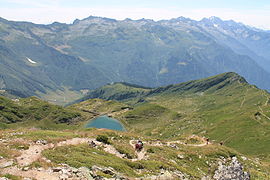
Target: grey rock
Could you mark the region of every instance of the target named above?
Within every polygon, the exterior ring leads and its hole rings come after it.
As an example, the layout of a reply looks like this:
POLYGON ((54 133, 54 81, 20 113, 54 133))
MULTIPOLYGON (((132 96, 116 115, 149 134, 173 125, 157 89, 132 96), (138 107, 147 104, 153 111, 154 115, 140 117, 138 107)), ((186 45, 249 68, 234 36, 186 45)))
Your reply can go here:
POLYGON ((4 177, 0 177, 0 180, 10 180, 8 178, 4 177))
POLYGON ((25 167, 21 170, 26 171, 30 170, 29 169, 29 167, 25 167))
POLYGON ((88 168, 84 167, 82 167, 78 169, 78 174, 81 176, 78 178, 90 180, 94 180, 94 179, 91 174, 91 172, 88 168))
POLYGON ((178 156, 177 154, 178 159, 184 159, 184 155, 179 154, 178 156))
POLYGON ((41 167, 36 170, 40 171, 44 171, 44 168, 41 167))
POLYGON ((218 162, 218 169, 216 170, 214 175, 213 178, 217 180, 232 180, 230 179, 237 180, 250 180, 250 174, 247 172, 245 172, 244 173, 242 164, 238 161, 236 157, 233 157, 229 165, 225 165, 222 161, 218 162))
POLYGON ((36 144, 41 145, 46 145, 48 142, 45 140, 38 140, 37 139, 36 144))
POLYGON ((8 178, 4 177, 0 177, 0 180, 10 180, 8 178))
POLYGON ((55 167, 57 168, 53 168, 52 171, 55 172, 59 172, 63 169, 60 167, 55 167))
POLYGON ((66 180, 70 177, 67 176, 69 175, 64 174, 60 175, 59 179, 62 180, 66 180))
POLYGON ((0 164, 0 168, 5 168, 13 165, 14 162, 12 161, 6 161, 8 162, 4 162, 0 164))

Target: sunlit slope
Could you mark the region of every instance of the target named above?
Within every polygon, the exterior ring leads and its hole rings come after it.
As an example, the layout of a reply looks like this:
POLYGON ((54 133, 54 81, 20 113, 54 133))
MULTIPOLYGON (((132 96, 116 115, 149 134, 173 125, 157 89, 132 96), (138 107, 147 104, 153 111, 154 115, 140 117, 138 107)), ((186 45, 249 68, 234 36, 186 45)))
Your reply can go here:
POLYGON ((67 128, 71 128, 74 126, 67 126, 69 125, 73 125, 80 121, 84 119, 80 113, 76 111, 69 108, 64 108, 60 106, 50 104, 50 103, 41 100, 35 97, 16 99, 11 100, 7 98, 0 96, 0 128, 8 128, 31 127, 35 127, 45 129, 50 129, 61 128, 59 129, 67 128))
POLYGON ((197 134, 208 137, 212 140, 223 143, 244 153, 255 154, 265 154, 270 147, 269 139, 270 137, 270 112, 269 93, 259 89, 254 86, 247 83, 244 78, 235 73, 225 73, 220 75, 211 77, 206 79, 199 80, 153 89, 143 96, 141 95, 132 99, 127 99, 128 103, 132 105, 134 109, 119 115, 118 118, 126 122, 131 131, 143 133, 147 135, 154 136, 161 138, 174 138, 182 134, 197 134))

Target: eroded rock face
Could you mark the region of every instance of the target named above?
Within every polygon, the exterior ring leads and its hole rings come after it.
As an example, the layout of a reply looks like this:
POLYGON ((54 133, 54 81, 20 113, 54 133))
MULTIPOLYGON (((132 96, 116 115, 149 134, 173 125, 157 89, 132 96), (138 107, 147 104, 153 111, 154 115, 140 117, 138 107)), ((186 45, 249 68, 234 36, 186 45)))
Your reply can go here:
POLYGON ((229 165, 225 165, 224 162, 220 161, 219 164, 218 168, 215 172, 215 174, 213 178, 217 180, 233 180, 231 179, 238 180, 250 180, 250 174, 247 172, 245 172, 244 173, 242 164, 240 163, 236 157, 233 157, 232 160, 229 165))
POLYGON ((165 170, 163 170, 159 173, 161 174, 149 176, 142 178, 137 178, 141 180, 143 179, 156 180, 173 180, 177 179, 182 180, 188 180, 188 179, 187 175, 186 175, 179 171, 175 171, 173 172, 165 170))
POLYGON ((111 176, 110 180, 127 180, 129 179, 125 177, 120 174, 117 173, 113 168, 109 167, 102 167, 94 166, 90 169, 86 167, 82 167, 78 168, 71 167, 66 164, 62 164, 62 167, 56 167, 52 169, 52 172, 60 175, 59 178, 61 180, 107 180, 109 179, 98 175, 97 173, 98 171, 102 172, 111 176))
POLYGON ((92 178, 92 173, 88 168, 84 167, 79 168, 79 169, 71 167, 65 164, 61 164, 64 166, 62 167, 56 167, 52 169, 52 172, 61 174, 60 175, 59 178, 61 180, 66 180, 71 179, 76 180, 74 179, 86 180, 94 180, 93 176, 92 178))

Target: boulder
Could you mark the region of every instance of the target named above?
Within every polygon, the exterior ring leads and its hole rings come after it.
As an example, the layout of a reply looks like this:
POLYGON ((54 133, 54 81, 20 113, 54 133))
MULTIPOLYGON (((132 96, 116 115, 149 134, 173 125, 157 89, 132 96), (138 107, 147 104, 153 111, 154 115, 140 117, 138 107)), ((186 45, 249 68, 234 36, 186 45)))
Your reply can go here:
POLYGON ((49 143, 45 140, 38 140, 37 139, 36 144, 41 145, 45 145, 49 143))
POLYGON ((8 178, 4 177, 0 177, 0 180, 10 180, 8 178))
POLYGON ((247 172, 245 172, 244 173, 242 164, 240 163, 236 157, 233 157, 230 163, 231 164, 225 165, 222 161, 218 162, 218 168, 215 172, 213 179, 220 180, 232 180, 230 179, 239 180, 250 180, 250 174, 247 172))
POLYGON ((77 176, 78 174, 80 179, 94 180, 94 179, 91 174, 91 172, 88 168, 84 167, 82 167, 78 169, 78 171, 77 176))
POLYGON ((14 162, 12 161, 5 161, 7 162, 3 162, 0 164, 0 168, 5 168, 13 165, 14 162))

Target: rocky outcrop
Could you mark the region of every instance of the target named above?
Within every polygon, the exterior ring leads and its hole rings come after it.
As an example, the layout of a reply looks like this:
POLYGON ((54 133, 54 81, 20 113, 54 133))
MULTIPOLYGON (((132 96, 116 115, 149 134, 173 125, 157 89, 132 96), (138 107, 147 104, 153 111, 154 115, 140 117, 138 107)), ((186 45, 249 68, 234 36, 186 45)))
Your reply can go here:
POLYGON ((225 163, 225 161, 220 161, 219 164, 218 169, 216 170, 213 178, 216 180, 250 180, 250 175, 248 172, 244 172, 242 164, 240 163, 236 157, 233 157, 231 161, 227 166, 225 163))
POLYGON ((65 164, 61 164, 63 165, 60 167, 53 168, 52 171, 54 173, 60 174, 59 179, 62 180, 104 180, 108 179, 103 177, 99 175, 98 176, 98 172, 101 172, 110 176, 111 176, 110 180, 127 180, 127 178, 126 178, 115 171, 113 168, 109 167, 104 167, 92 166, 92 168, 90 169, 83 167, 77 168, 71 167, 65 164))
POLYGON ((189 179, 187 175, 182 173, 183 172, 177 171, 173 171, 173 172, 171 171, 163 170, 159 173, 161 174, 149 176, 142 178, 137 178, 140 180, 146 179, 153 180, 173 180, 177 179, 182 180, 187 180, 189 179))
POLYGON ((7 161, 8 160, 1 160, 0 163, 0 168, 5 168, 13 165, 15 163, 11 160, 7 161))

